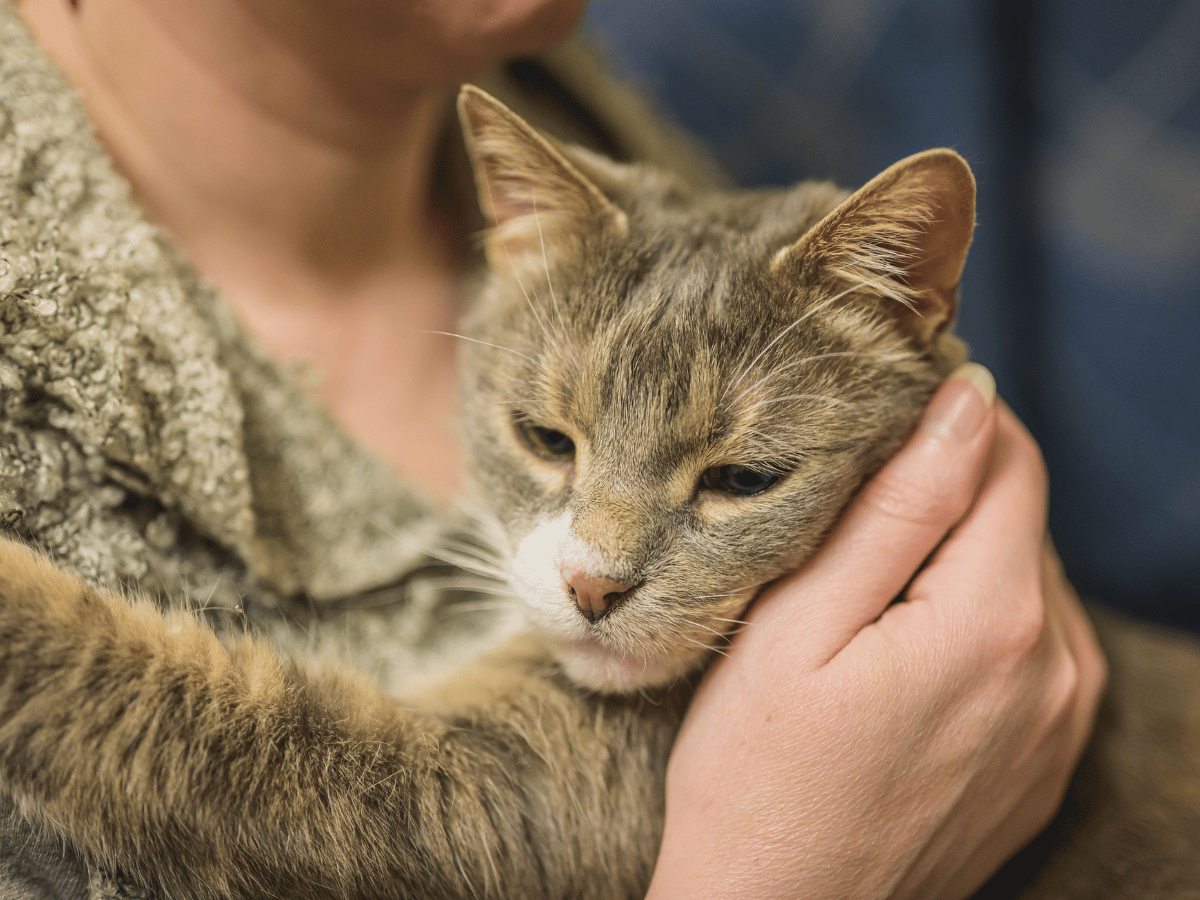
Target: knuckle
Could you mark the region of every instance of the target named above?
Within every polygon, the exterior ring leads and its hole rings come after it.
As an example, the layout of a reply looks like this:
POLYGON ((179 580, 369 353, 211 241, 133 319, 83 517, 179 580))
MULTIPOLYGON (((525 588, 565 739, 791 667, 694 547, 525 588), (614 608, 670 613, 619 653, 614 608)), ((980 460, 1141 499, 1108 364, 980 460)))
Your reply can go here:
POLYGON ((1048 491, 1049 475, 1045 459, 1040 447, 1027 432, 1022 430, 1016 434, 1012 444, 1011 450, 1017 464, 1021 469, 1029 477, 1032 484, 1042 495, 1048 491))
POLYGON ((1080 702, 1093 709, 1098 705, 1108 683, 1109 669, 1108 662, 1100 648, 1092 641, 1081 646, 1076 662, 1078 673, 1080 702))
POLYGON ((1071 719, 1080 698, 1081 686, 1081 674, 1079 665, 1070 654, 1064 652, 1048 682, 1045 697, 1046 712, 1052 725, 1061 725, 1071 719))
POLYGON ((1023 665, 1043 648, 1047 635, 1048 626, 1047 609, 1039 593, 1033 598, 1014 604, 1005 618, 1003 627, 997 637, 995 644, 999 656, 1013 665, 1023 665))

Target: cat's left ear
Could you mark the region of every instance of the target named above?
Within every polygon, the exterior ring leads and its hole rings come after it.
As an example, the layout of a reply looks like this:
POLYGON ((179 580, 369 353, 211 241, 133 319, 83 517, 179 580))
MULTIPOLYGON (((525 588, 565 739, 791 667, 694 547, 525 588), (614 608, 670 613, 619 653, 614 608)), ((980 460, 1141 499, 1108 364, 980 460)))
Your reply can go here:
POLYGON ((867 296, 887 305, 903 330, 923 346, 930 343, 951 324, 956 313, 959 282, 971 240, 975 218, 975 181, 965 160, 951 149, 937 149, 916 154, 889 167, 842 203, 795 243, 781 250, 772 261, 772 270, 809 281, 818 280, 829 283, 830 290, 848 291, 855 296, 867 296))
POLYGON ((548 140, 495 98, 471 85, 464 85, 458 96, 458 110, 474 173, 481 207, 491 227, 484 243, 490 266, 505 267, 532 253, 541 264, 544 247, 585 229, 608 228, 621 235, 627 231, 627 217, 548 140))

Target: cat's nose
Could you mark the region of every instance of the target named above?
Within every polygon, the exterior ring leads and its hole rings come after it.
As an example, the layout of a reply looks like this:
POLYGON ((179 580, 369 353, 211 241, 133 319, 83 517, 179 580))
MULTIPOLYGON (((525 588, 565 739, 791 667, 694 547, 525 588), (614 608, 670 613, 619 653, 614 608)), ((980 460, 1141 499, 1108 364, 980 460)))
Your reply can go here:
POLYGON ((594 623, 605 616, 621 603, 631 586, 604 576, 592 575, 576 567, 564 564, 560 570, 562 579, 576 605, 588 621, 594 623))

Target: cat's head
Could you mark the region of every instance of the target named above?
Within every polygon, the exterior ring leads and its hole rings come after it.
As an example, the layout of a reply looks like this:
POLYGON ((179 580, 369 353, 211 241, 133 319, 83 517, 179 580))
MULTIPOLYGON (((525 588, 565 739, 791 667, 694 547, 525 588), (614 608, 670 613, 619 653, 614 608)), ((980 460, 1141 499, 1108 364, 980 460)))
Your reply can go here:
POLYGON ((587 687, 618 692, 665 683, 700 666, 761 586, 808 559, 861 482, 898 448, 938 384, 965 355, 948 331, 974 222, 974 183, 966 163, 950 150, 929 151, 897 163, 853 195, 821 182, 775 191, 697 194, 662 172, 618 163, 549 142, 493 98, 469 86, 460 94, 460 111, 483 208, 491 226, 484 243, 490 272, 467 321, 463 358, 467 451, 476 494, 504 534, 514 588, 531 623, 546 635, 569 676, 587 687))

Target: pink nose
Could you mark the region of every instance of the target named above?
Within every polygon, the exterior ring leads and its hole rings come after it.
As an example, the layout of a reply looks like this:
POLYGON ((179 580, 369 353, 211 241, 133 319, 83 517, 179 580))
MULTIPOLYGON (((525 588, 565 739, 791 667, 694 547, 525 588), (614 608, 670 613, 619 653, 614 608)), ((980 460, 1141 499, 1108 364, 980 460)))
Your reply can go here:
POLYGON ((565 563, 560 570, 561 576, 572 598, 581 612, 589 621, 594 623, 603 617, 619 604, 631 586, 607 577, 588 574, 581 569, 565 563))

